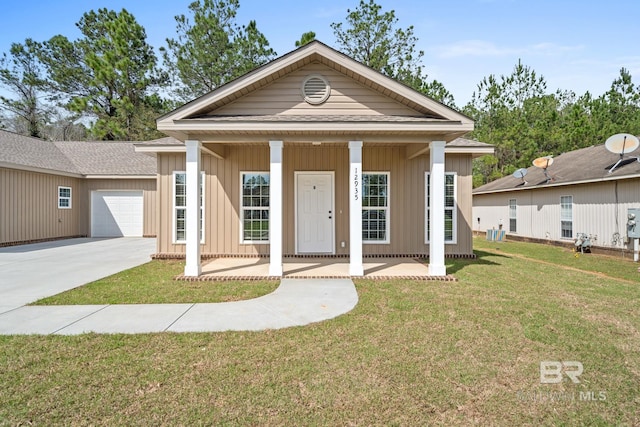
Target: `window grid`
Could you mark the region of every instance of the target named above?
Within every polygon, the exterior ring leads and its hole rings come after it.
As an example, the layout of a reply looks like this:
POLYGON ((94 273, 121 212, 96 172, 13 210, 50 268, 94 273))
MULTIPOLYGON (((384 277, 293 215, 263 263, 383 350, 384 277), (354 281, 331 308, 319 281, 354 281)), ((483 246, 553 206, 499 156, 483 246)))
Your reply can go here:
POLYGON ((572 196, 561 196, 560 201, 561 238, 566 239, 571 239, 573 236, 573 225, 572 206, 573 208, 572 196))
POLYGON ((382 173, 363 173, 362 177, 363 181, 362 216, 362 238, 364 243, 389 243, 389 172, 382 173))
POLYGON ((71 204, 71 197, 72 191, 71 187, 67 187, 59 186, 58 189, 58 209, 71 209, 72 205, 71 204))
POLYGON ((509 202, 509 231, 513 233, 517 233, 517 208, 516 199, 510 199, 509 202))
POLYGON ((269 243, 269 208, 270 177, 268 172, 242 172, 241 177, 242 186, 241 189, 241 219, 242 217, 241 238, 243 243, 269 243))
MULTIPOLYGON (((175 218, 174 225, 174 243, 186 243, 186 172, 174 172, 174 214, 175 218)), ((201 172, 200 199, 200 239, 203 244, 205 239, 204 227, 205 223, 204 218, 204 186, 205 176, 204 172, 201 172)))
MULTIPOLYGON (((456 219, 456 173, 445 173, 445 243, 455 243, 456 238, 455 234, 457 217, 456 219)), ((428 171, 425 178, 426 184, 426 222, 425 227, 426 231, 425 242, 429 244, 430 226, 430 174, 428 171)))

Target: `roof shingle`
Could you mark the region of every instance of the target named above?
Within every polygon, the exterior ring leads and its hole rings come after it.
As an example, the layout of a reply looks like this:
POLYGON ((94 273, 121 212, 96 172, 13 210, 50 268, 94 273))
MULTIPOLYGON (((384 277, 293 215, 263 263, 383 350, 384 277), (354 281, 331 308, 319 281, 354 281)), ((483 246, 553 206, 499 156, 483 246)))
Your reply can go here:
POLYGON ((0 162, 12 165, 35 168, 79 175, 155 175, 157 167, 155 158, 134 151, 134 142, 122 142, 100 141, 96 142, 80 141, 59 141, 53 142, 25 136, 6 131, 0 129, 0 162))
MULTIPOLYGON (((576 150, 562 154, 554 158, 553 164, 548 167, 547 171, 553 180, 548 183, 542 169, 532 166, 527 169, 527 174, 524 178, 525 184, 520 179, 509 176, 501 178, 474 189, 473 194, 513 190, 524 190, 534 188, 539 188, 551 185, 568 185, 586 181, 593 181, 609 179, 621 179, 640 175, 640 162, 626 156, 624 161, 610 174, 609 170, 618 161, 619 155, 609 152, 604 145, 598 145, 576 150)), ((631 155, 633 156, 640 155, 639 151, 631 155)))

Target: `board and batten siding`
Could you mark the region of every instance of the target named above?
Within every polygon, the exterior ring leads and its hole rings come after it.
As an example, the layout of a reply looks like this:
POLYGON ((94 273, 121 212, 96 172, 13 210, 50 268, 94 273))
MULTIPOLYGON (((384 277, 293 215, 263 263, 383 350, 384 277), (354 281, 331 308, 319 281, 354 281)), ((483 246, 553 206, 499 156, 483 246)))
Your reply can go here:
POLYGON ((83 234, 79 226, 82 210, 79 202, 82 185, 81 179, 77 178, 39 173, 5 168, 0 168, 0 244, 13 243, 76 236, 83 234), (70 187, 72 191, 71 209, 58 209, 58 190, 59 186, 70 187))
POLYGON ((151 179, 88 179, 84 180, 83 198, 81 198, 82 206, 82 212, 87 212, 88 214, 82 216, 81 223, 81 229, 83 233, 89 235, 91 230, 91 191, 115 191, 130 190, 143 191, 143 236, 148 237, 155 237, 157 234, 157 220, 156 181, 155 177, 151 179))
POLYGON ((574 239, 562 239, 560 227, 560 197, 565 196, 573 196, 573 238, 579 233, 585 233, 596 237, 594 245, 613 248, 630 248, 622 242, 626 232, 627 208, 640 208, 640 178, 594 183, 560 186, 537 189, 473 195, 473 229, 482 232, 492 228, 498 229, 501 218, 504 229, 508 232, 508 207, 509 199, 515 199, 517 204, 517 231, 515 235, 534 238, 561 241, 570 241, 574 239), (476 218, 480 218, 479 226, 476 218))
POLYGON ((417 116, 417 112, 375 91, 357 83, 352 79, 320 63, 313 63, 291 73, 287 77, 279 79, 270 85, 245 96, 238 100, 215 110, 215 115, 285 115, 289 114, 298 115, 388 115, 417 116), (312 74, 320 74, 328 80, 331 88, 331 94, 327 101, 320 105, 311 105, 304 101, 301 88, 304 79, 312 74))
POLYGON ((148 237, 157 235, 156 207, 156 179, 87 179, 12 169, 0 168, 0 244, 19 243, 41 240, 90 235, 91 227, 91 192, 95 190, 143 190, 144 218, 143 234, 148 237), (59 186, 72 188, 71 209, 58 209, 58 190, 59 186))
MULTIPOLYGON (((201 251, 206 254, 247 255, 265 255, 269 253, 269 244, 241 244, 240 239, 240 172, 245 171, 269 171, 269 145, 239 145, 229 144, 223 160, 207 155, 202 156, 202 168, 205 173, 205 240, 201 251)), ((390 244, 364 244, 364 254, 427 254, 429 246, 425 244, 425 172, 429 170, 428 154, 407 161, 404 145, 369 145, 365 143, 363 150, 363 172, 390 172, 390 209, 391 227, 390 244)), ((283 248, 285 255, 295 255, 295 171, 333 171, 335 179, 335 254, 349 255, 349 216, 348 187, 349 157, 347 144, 324 144, 317 146, 306 144, 286 143, 283 152, 283 219, 284 225, 283 248)), ((158 188, 159 218, 158 253, 185 253, 185 245, 173 243, 173 172, 185 170, 185 155, 177 153, 160 153, 158 188)), ((470 155, 446 155, 446 172, 456 172, 458 204, 457 219, 457 244, 446 245, 446 254, 472 254, 471 217, 471 192, 472 180, 470 155)))

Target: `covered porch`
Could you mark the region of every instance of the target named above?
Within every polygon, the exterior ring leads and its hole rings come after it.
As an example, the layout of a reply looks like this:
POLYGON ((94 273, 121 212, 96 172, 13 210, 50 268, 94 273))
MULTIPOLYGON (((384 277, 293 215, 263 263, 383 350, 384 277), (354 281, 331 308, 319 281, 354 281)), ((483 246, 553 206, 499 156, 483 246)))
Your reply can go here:
MULTIPOLYGON (((240 280, 262 280, 288 278, 354 278, 349 272, 349 259, 345 257, 283 257, 282 276, 272 276, 269 272, 269 259, 264 257, 236 258, 219 258, 202 262, 201 275, 197 277, 181 275, 177 278, 184 280, 215 281, 240 280)), ((363 275, 356 277, 361 279, 380 280, 407 279, 414 280, 434 280, 455 281, 454 277, 450 275, 438 276, 430 276, 426 260, 415 258, 406 258, 366 257, 363 261, 363 275)))
MULTIPOLYGON (((348 141, 348 158, 346 178, 343 190, 348 195, 347 208, 348 257, 338 262, 325 262, 307 263, 301 268, 317 270, 309 275, 316 277, 369 277, 381 269, 387 272, 379 276, 399 277, 446 277, 445 256, 445 140, 437 140, 419 144, 410 144, 406 156, 410 159, 427 151, 430 177, 428 202, 433 208, 429 217, 429 244, 427 248, 429 260, 428 265, 414 263, 411 258, 405 258, 411 266, 399 267, 397 262, 368 262, 370 272, 366 272, 363 234, 363 141, 348 141)), ((289 272, 285 268, 284 258, 288 253, 283 249, 287 224, 284 220, 284 211, 290 206, 285 206, 284 187, 285 182, 283 149, 284 140, 270 140, 269 147, 268 237, 268 260, 265 264, 269 271, 255 274, 264 277, 290 277, 297 263, 289 261, 293 266, 289 272)), ((199 190, 201 186, 201 163, 203 153, 211 154, 200 139, 187 139, 185 143, 186 159, 186 265, 183 277, 198 277, 206 273, 201 262, 201 214, 199 190)), ((326 214, 329 219, 337 215, 331 203, 326 214)), ((411 231, 421 235, 421 226, 411 231)), ((336 232, 329 226, 332 241, 336 232)), ((251 263, 243 265, 251 271, 251 263)), ((246 277, 244 273, 232 275, 246 277)), ((315 251, 311 251, 307 256, 313 256, 315 251)), ((238 268, 244 264, 235 263, 238 268)))

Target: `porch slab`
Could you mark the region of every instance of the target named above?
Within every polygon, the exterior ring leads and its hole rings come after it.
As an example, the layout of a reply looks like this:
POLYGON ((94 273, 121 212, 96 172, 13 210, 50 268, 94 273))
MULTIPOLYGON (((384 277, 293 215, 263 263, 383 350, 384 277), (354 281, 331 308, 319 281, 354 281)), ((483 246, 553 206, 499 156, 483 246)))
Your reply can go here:
MULTIPOLYGON (((202 267, 202 276, 192 279, 178 275, 177 279, 198 280, 277 280, 281 278, 269 276, 269 258, 246 258, 238 257, 236 258, 219 258, 205 262, 202 267)), ((414 258, 377 258, 364 258, 364 279, 384 280, 389 279, 434 280, 456 281, 454 277, 450 275, 442 277, 429 276, 428 264, 414 258)), ((352 278, 349 274, 349 258, 323 257, 284 257, 283 262, 283 278, 352 278)))

